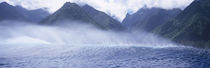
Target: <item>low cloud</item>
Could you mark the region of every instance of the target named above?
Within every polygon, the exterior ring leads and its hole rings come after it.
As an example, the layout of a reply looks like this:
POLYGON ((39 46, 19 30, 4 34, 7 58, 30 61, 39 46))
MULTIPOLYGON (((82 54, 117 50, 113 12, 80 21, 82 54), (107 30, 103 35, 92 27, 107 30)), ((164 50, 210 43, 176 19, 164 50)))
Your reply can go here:
POLYGON ((158 38, 158 37, 152 34, 147 33, 143 31, 137 32, 117 32, 102 30, 99 29, 94 27, 94 26, 86 24, 79 22, 72 21, 60 22, 58 23, 66 23, 64 24, 63 24, 55 26, 47 26, 32 24, 28 24, 28 22, 8 21, 2 21, 4 22, 0 22, 0 29, 4 31, 2 31, 0 32, 1 36, 0 37, 0 45, 3 44, 41 44, 62 45, 81 44, 81 45, 86 44, 108 45, 133 45, 137 46, 143 44, 143 46, 148 45, 152 45, 152 47, 156 47, 153 45, 159 45, 170 44, 169 41, 165 40, 163 41, 159 41, 160 39, 163 40, 162 38, 158 38), (72 23, 70 24, 67 23, 72 23))
MULTIPOLYGON (((125 52, 128 50, 132 50, 133 47, 152 48, 164 48, 177 47, 177 45, 169 41, 162 38, 160 38, 152 34, 147 33, 142 31, 138 32, 121 32, 119 33, 117 32, 101 30, 90 25, 79 22, 70 21, 62 22, 57 22, 60 23, 72 23, 70 24, 61 25, 53 26, 46 26, 33 24, 29 24, 30 22, 8 21, 2 21, 4 22, 0 22, 0 31, 1 29, 0 36, 0 56, 3 57, 24 57, 29 56, 34 57, 41 56, 41 57, 45 56, 54 57, 54 56, 58 57, 62 57, 62 53, 63 54, 74 57, 77 56, 88 57, 91 53, 94 57, 96 53, 102 56, 109 56, 109 53, 113 53, 114 50, 116 53, 120 53, 115 49, 125 52), (126 51, 123 49, 119 49, 121 48, 125 48, 127 49, 126 51), (86 52, 87 56, 83 54, 86 52), (111 48, 112 51, 110 51, 110 48, 111 48), (101 49, 105 49, 105 50, 101 50, 101 49), (128 49, 126 48, 130 48, 132 49, 128 49), (104 53, 106 54, 108 55, 104 55, 104 53)), ((136 53, 138 52, 133 52, 136 53)))

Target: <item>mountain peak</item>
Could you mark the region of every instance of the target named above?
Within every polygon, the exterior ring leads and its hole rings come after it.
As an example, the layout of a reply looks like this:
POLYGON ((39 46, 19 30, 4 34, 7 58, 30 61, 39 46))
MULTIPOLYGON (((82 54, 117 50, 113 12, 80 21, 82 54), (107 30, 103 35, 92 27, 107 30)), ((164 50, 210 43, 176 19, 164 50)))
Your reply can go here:
POLYGON ((86 5, 83 6, 83 8, 90 8, 94 9, 94 8, 86 4, 86 5))
MULTIPOLYGON (((50 25, 61 24, 66 24, 58 21, 79 21, 79 23, 84 23, 93 25, 102 29, 120 30, 123 30, 124 29, 119 22, 113 19, 109 16, 103 12, 99 11, 92 7, 88 5, 80 6, 75 3, 66 2, 63 6, 62 8, 61 8, 53 14, 48 17, 42 21, 41 22, 41 23, 50 25)), ((72 23, 74 22, 69 22, 72 23)))
POLYGON ((62 8, 61 8, 53 14, 48 17, 42 21, 43 23, 48 24, 53 24, 58 21, 67 20, 78 21, 82 22, 95 24, 95 23, 91 17, 78 5, 75 3, 66 2, 63 6, 62 8), (57 18, 54 20, 52 19, 57 18))
POLYGON ((1 3, 0 4, 1 5, 11 5, 6 2, 3 2, 1 3))
POLYGON ((74 7, 78 7, 80 6, 75 3, 67 2, 62 6, 65 8, 74 7))

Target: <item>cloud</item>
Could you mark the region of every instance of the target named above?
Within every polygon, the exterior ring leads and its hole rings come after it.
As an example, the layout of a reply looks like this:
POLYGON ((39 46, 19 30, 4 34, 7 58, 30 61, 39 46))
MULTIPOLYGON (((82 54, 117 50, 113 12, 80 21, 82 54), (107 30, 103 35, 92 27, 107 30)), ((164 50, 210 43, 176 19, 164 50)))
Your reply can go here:
POLYGON ((26 8, 31 9, 35 9, 45 7, 50 8, 48 9, 50 12, 54 12, 62 6, 67 1, 76 3, 81 4, 88 4, 92 6, 98 10, 102 11, 106 13, 115 18, 116 18, 121 21, 123 20, 128 11, 132 13, 136 12, 138 9, 146 5, 146 6, 151 8, 152 7, 158 7, 166 9, 180 8, 182 9, 189 5, 193 0, 2 0, 11 4, 16 5, 20 5, 26 8))

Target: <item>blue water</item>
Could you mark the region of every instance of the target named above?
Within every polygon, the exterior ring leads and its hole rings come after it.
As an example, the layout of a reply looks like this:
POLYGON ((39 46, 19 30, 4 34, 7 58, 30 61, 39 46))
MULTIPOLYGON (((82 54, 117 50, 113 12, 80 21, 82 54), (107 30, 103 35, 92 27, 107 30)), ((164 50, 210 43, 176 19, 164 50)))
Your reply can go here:
POLYGON ((1 57, 0 60, 0 68, 210 68, 210 51, 187 47, 169 47, 161 48, 141 47, 81 47, 77 48, 72 48, 74 49, 68 48, 63 48, 62 50, 56 49, 60 51, 54 51, 58 53, 53 53, 53 48, 51 53, 47 51, 51 51, 52 50, 39 49, 40 50, 37 50, 41 52, 30 55, 24 56, 19 56, 1 57), (39 54, 42 53, 44 54, 39 54))

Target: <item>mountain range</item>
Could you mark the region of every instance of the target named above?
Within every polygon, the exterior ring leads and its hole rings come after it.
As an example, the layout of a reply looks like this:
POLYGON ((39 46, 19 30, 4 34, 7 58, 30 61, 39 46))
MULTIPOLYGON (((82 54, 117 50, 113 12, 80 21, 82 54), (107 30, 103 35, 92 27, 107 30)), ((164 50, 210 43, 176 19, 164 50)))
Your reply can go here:
POLYGON ((41 21, 41 20, 51 14, 48 13, 48 12, 42 9, 30 10, 28 10, 20 6, 13 6, 5 2, 1 2, 3 3, 0 3, 0 21, 5 20, 15 20, 24 21, 33 22, 37 22, 41 21))
MULTIPOLYGON (((92 7, 88 5, 80 6, 78 4, 74 3, 67 2, 58 10, 52 14, 50 15, 44 11, 40 10, 42 9, 36 10, 27 10, 19 6, 12 6, 4 2, 0 4, 0 20, 10 19, 13 20, 20 20, 33 21, 37 22, 41 20, 40 25, 51 25, 64 24, 64 23, 59 21, 76 21, 79 23, 86 24, 90 24, 100 28, 100 29, 111 30, 122 30, 137 31, 142 30, 159 35, 160 36, 166 38, 175 42, 179 44, 187 45, 202 48, 210 48, 210 30, 209 32, 210 26, 210 0, 195 0, 187 7, 183 10, 177 9, 170 9, 154 8, 156 7, 150 8, 146 7, 139 9, 136 13, 132 14, 127 14, 125 18, 121 23, 105 13, 95 9, 92 7)), ((68 24, 72 24, 74 22, 68 22, 68 24)))
POLYGON ((177 14, 178 14, 182 11, 179 9, 168 9, 170 10, 159 8, 149 8, 146 7, 142 8, 135 13, 131 15, 129 14, 127 14, 125 19, 123 20, 122 24, 130 30, 143 30, 149 32, 150 32, 160 25, 165 23, 175 18, 177 14))

